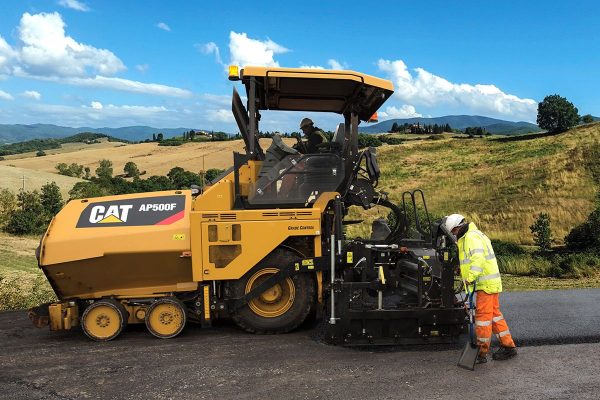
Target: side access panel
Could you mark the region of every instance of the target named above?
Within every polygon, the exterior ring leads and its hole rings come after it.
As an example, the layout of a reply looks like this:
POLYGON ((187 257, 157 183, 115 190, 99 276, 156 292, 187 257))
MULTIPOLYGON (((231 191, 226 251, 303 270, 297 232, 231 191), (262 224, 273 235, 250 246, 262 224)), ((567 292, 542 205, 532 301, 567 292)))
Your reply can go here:
MULTIPOLYGON (((194 281, 210 280, 226 280, 239 279, 249 270, 290 236, 320 236, 320 220, 308 220, 245 221, 218 222, 208 221, 200 222, 201 240, 192 243, 194 281)), ((194 225, 195 217, 191 219, 194 225)))

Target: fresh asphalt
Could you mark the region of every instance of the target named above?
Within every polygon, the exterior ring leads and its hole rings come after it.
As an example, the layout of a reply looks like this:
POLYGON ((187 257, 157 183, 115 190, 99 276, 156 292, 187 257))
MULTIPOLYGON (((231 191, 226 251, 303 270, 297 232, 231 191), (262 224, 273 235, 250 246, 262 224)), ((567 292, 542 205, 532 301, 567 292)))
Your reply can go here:
POLYGON ((313 329, 306 328, 284 335, 263 336, 247 334, 228 324, 207 330, 190 324, 178 338, 167 340, 154 339, 142 326, 131 326, 114 342, 98 343, 88 340, 79 329, 69 332, 53 332, 33 327, 24 312, 0 312, 0 399, 170 399, 356 399, 373 398, 382 399, 425 398, 431 399, 484 398, 522 399, 527 398, 560 399, 564 398, 597 399, 600 380, 600 290, 576 290, 504 293, 501 297, 501 308, 520 347, 516 359, 479 365, 474 373, 455 366, 461 349, 457 347, 433 347, 429 346, 358 349, 329 346, 313 340, 313 329))

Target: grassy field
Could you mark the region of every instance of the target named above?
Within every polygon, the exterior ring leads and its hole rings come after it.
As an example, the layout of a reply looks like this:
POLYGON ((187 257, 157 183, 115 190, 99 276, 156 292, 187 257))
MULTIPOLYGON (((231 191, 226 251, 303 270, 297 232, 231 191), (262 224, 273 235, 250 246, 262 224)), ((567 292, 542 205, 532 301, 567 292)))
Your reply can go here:
POLYGON ((44 184, 54 181, 60 187, 63 198, 68 198, 68 193, 75 183, 79 182, 81 179, 59 175, 54 173, 10 166, 6 165, 0 165, 0 188, 6 188, 15 193, 24 186, 26 190, 32 190, 36 189, 39 191, 44 184))
MULTIPOLYGON (((592 209, 596 188, 593 177, 600 172, 600 159, 591 157, 592 150, 600 148, 600 123, 578 127, 565 133, 552 136, 534 135, 527 138, 499 138, 451 139, 415 141, 396 146, 386 145, 378 148, 378 158, 382 172, 381 189, 388 192, 394 201, 400 201, 403 191, 419 188, 425 190, 429 209, 439 216, 455 212, 464 214, 492 238, 522 244, 532 244, 532 237, 529 227, 541 211, 550 214, 556 244, 560 244, 570 229, 584 220, 592 209)), ((377 209, 366 213, 355 209, 353 215, 379 215, 377 209)), ((359 234, 366 234, 368 227, 358 227, 359 234)))
MULTIPOLYGON (((528 245, 533 242, 529 227, 540 212, 550 213, 555 244, 560 244, 571 228, 584 221, 591 210, 600 179, 600 123, 581 126, 559 135, 534 135, 519 137, 454 138, 444 134, 440 140, 411 140, 399 145, 378 147, 378 157, 382 173, 380 189, 388 192, 391 199, 399 202, 404 191, 420 188, 425 191, 430 211, 436 216, 456 212, 464 214, 493 239, 528 245)), ((153 143, 99 148, 87 147, 69 152, 61 152, 43 157, 30 157, 0 161, 0 187, 20 188, 22 175, 26 175, 26 188, 31 189, 54 179, 65 192, 78 179, 55 175, 55 165, 60 162, 74 162, 95 168, 99 159, 107 158, 114 162, 115 171, 119 171, 127 161, 133 161, 149 175, 166 173, 175 165, 194 171, 204 168, 226 168, 232 164, 232 151, 243 151, 242 141, 191 143, 176 147, 160 147, 153 143)), ((0 234, 0 309, 27 307, 51 299, 54 295, 37 267, 33 254, 38 238, 16 238, 0 234)), ((506 290, 551 289, 585 287, 600 287, 600 277, 595 259, 573 259, 573 264, 579 263, 571 278, 567 272, 562 279, 535 277, 548 272, 549 263, 528 254, 516 257, 500 258, 506 290)), ((388 211, 379 209, 364 211, 355 207, 348 218, 386 217, 388 211)), ((367 235, 370 226, 364 225, 349 228, 350 234, 367 235)))
POLYGON ((23 237, 15 237, 0 233, 0 310, 21 309, 32 307, 45 302, 53 301, 55 296, 45 277, 37 265, 35 257, 35 249, 39 242, 39 238, 23 237))
MULTIPOLYGON (((129 161, 135 162, 140 171, 146 171, 146 175, 166 175, 171 168, 179 166, 191 171, 197 172, 203 169, 215 168, 226 169, 233 165, 233 151, 243 152, 243 140, 236 141, 187 143, 180 146, 160 146, 156 143, 127 144, 119 143, 112 147, 100 146, 103 144, 87 145, 81 149, 77 150, 80 146, 67 146, 54 154, 49 150, 47 156, 41 157, 30 156, 0 161, 0 166, 10 165, 31 170, 56 173, 55 166, 59 163, 76 163, 89 167, 93 172, 98 166, 100 159, 108 159, 113 162, 114 173, 121 173, 125 164, 129 161)), ((270 139, 263 139, 260 144, 267 147, 270 143, 270 139)), ((294 139, 285 139, 288 144, 296 143, 294 139)))

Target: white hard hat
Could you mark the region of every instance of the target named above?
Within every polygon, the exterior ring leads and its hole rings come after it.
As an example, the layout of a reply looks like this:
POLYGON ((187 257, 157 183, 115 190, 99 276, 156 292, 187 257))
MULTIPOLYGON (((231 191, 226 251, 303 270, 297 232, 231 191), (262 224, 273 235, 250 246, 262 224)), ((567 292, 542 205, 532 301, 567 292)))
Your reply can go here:
POLYGON ((444 227, 446 228, 448 232, 450 232, 456 227, 462 224, 465 220, 464 216, 463 216, 459 214, 451 214, 451 215, 444 217, 443 222, 444 227))

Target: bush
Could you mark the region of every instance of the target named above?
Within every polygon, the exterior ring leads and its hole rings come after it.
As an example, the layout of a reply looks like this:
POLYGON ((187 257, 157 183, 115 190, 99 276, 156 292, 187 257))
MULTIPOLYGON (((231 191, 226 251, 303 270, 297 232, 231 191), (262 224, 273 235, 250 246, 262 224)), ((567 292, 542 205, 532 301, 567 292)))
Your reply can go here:
POLYGON ((380 135, 379 138, 381 142, 391 145, 399 145, 405 142, 404 141, 401 138, 395 137, 391 135, 380 135))
POLYGON ((585 114, 581 119, 583 123, 592 123, 594 120, 592 115, 588 114, 585 114))
POLYGON ((367 134, 359 134, 358 139, 358 147, 361 148, 374 147, 378 147, 382 145, 382 141, 376 136, 367 134))
POLYGON ((538 246, 539 250, 543 252, 549 251, 551 247, 552 235, 550 224, 551 222, 549 214, 545 213, 540 213, 537 218, 535 222, 529 227, 533 235, 535 245, 538 246))
POLYGON ((587 221, 577 226, 570 231, 565 238, 565 242, 568 249, 577 251, 581 251, 583 250, 600 254, 600 194, 597 203, 597 207, 588 217, 587 221))
POLYGON ((46 156, 46 153, 42 150, 38 150, 36 153, 36 157, 39 157, 46 156))
POLYGON ((17 195, 17 209, 11 213, 5 228, 6 232, 17 235, 34 234, 39 234, 43 233, 46 227, 46 217, 39 193, 36 189, 32 192, 22 191, 17 195))
POLYGON ((494 252, 498 256, 517 256, 527 254, 527 253, 520 245, 495 239, 492 239, 491 242, 494 252))
POLYGON ((89 171, 89 168, 79 164, 73 163, 69 165, 65 163, 58 163, 55 167, 60 175, 82 178, 86 169, 89 171))
POLYGON ((0 311, 26 309, 45 303, 56 301, 56 297, 52 289, 44 275, 40 274, 19 273, 15 273, 0 275, 0 311))

